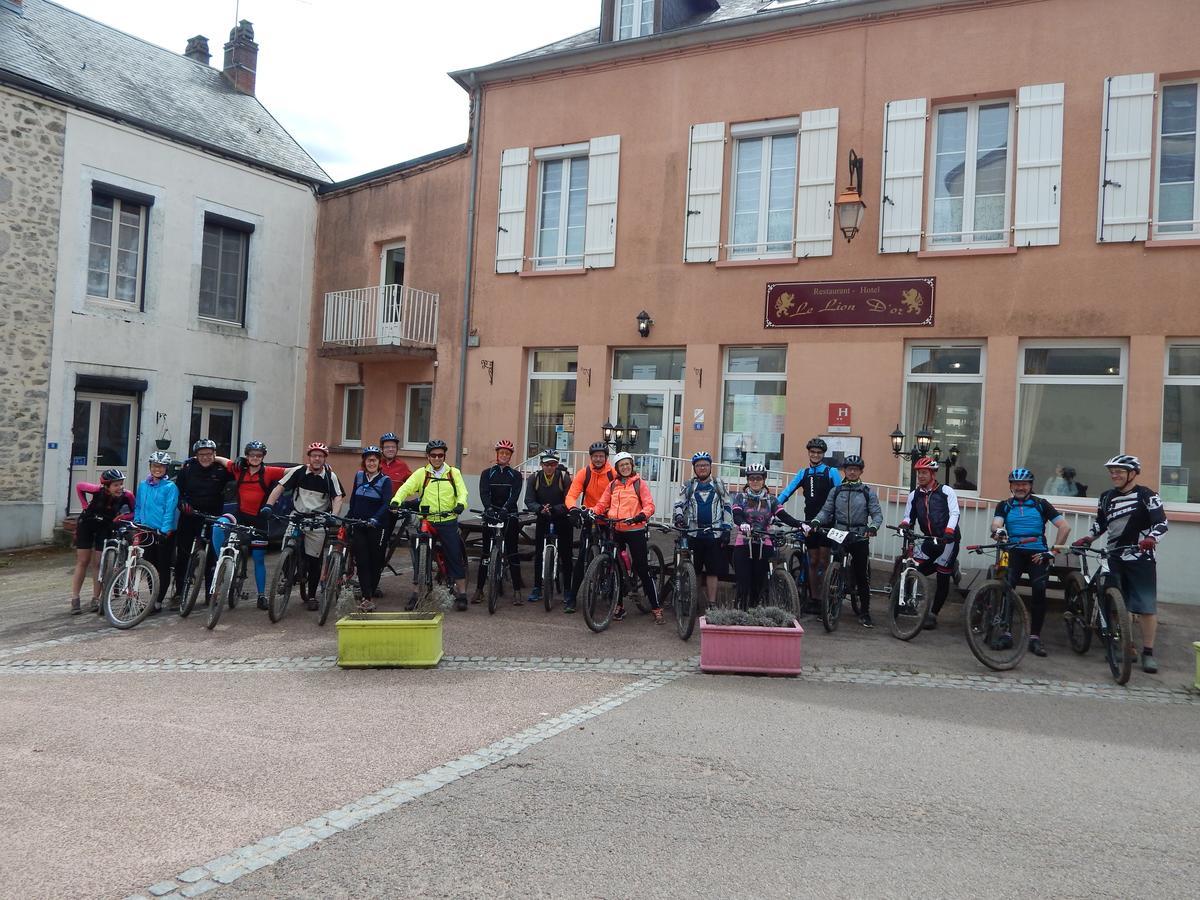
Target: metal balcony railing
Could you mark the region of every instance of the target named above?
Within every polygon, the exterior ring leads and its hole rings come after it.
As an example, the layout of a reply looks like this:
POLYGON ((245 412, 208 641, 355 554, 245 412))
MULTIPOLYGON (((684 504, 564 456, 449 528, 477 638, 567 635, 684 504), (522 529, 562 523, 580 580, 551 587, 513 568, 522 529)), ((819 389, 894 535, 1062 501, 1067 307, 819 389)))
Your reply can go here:
POLYGON ((437 340, 439 294, 419 290, 403 285, 396 284, 333 292, 325 294, 322 342, 328 345, 363 347, 411 344, 435 348, 437 340))

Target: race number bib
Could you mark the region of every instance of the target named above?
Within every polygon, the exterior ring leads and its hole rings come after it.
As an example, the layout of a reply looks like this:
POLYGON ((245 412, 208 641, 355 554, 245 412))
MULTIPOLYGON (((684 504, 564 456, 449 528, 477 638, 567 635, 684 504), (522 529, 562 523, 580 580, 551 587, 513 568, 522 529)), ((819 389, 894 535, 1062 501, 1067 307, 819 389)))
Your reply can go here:
POLYGON ((827 538, 839 545, 849 536, 849 531, 833 528, 826 531, 827 538))

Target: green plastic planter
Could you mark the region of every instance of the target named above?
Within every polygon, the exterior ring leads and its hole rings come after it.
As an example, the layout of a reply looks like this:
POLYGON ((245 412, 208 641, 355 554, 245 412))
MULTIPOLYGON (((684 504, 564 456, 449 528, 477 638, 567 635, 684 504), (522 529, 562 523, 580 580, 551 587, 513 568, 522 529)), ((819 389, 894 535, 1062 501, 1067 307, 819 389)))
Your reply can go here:
POLYGON ((358 613, 340 619, 336 624, 338 636, 338 666, 345 667, 435 667, 443 656, 442 629, 443 613, 376 612, 372 613, 358 613))

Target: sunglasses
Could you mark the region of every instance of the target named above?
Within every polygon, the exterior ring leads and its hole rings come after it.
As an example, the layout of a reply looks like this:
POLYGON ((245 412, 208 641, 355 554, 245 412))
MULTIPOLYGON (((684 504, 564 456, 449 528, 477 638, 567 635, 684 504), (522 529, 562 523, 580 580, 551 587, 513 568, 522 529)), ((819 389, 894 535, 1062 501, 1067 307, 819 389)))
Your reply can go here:
POLYGON ((427 458, 434 459, 444 459, 447 455, 444 453, 430 453, 427 458))

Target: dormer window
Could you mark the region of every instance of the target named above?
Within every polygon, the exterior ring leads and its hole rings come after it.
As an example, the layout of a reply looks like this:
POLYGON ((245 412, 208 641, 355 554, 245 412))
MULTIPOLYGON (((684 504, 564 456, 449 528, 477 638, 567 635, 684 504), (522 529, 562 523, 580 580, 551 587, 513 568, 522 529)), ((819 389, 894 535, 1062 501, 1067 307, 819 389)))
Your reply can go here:
POLYGON ((655 0, 616 0, 614 15, 615 19, 613 33, 615 39, 620 40, 639 37, 651 34, 653 30, 654 8, 655 0))

